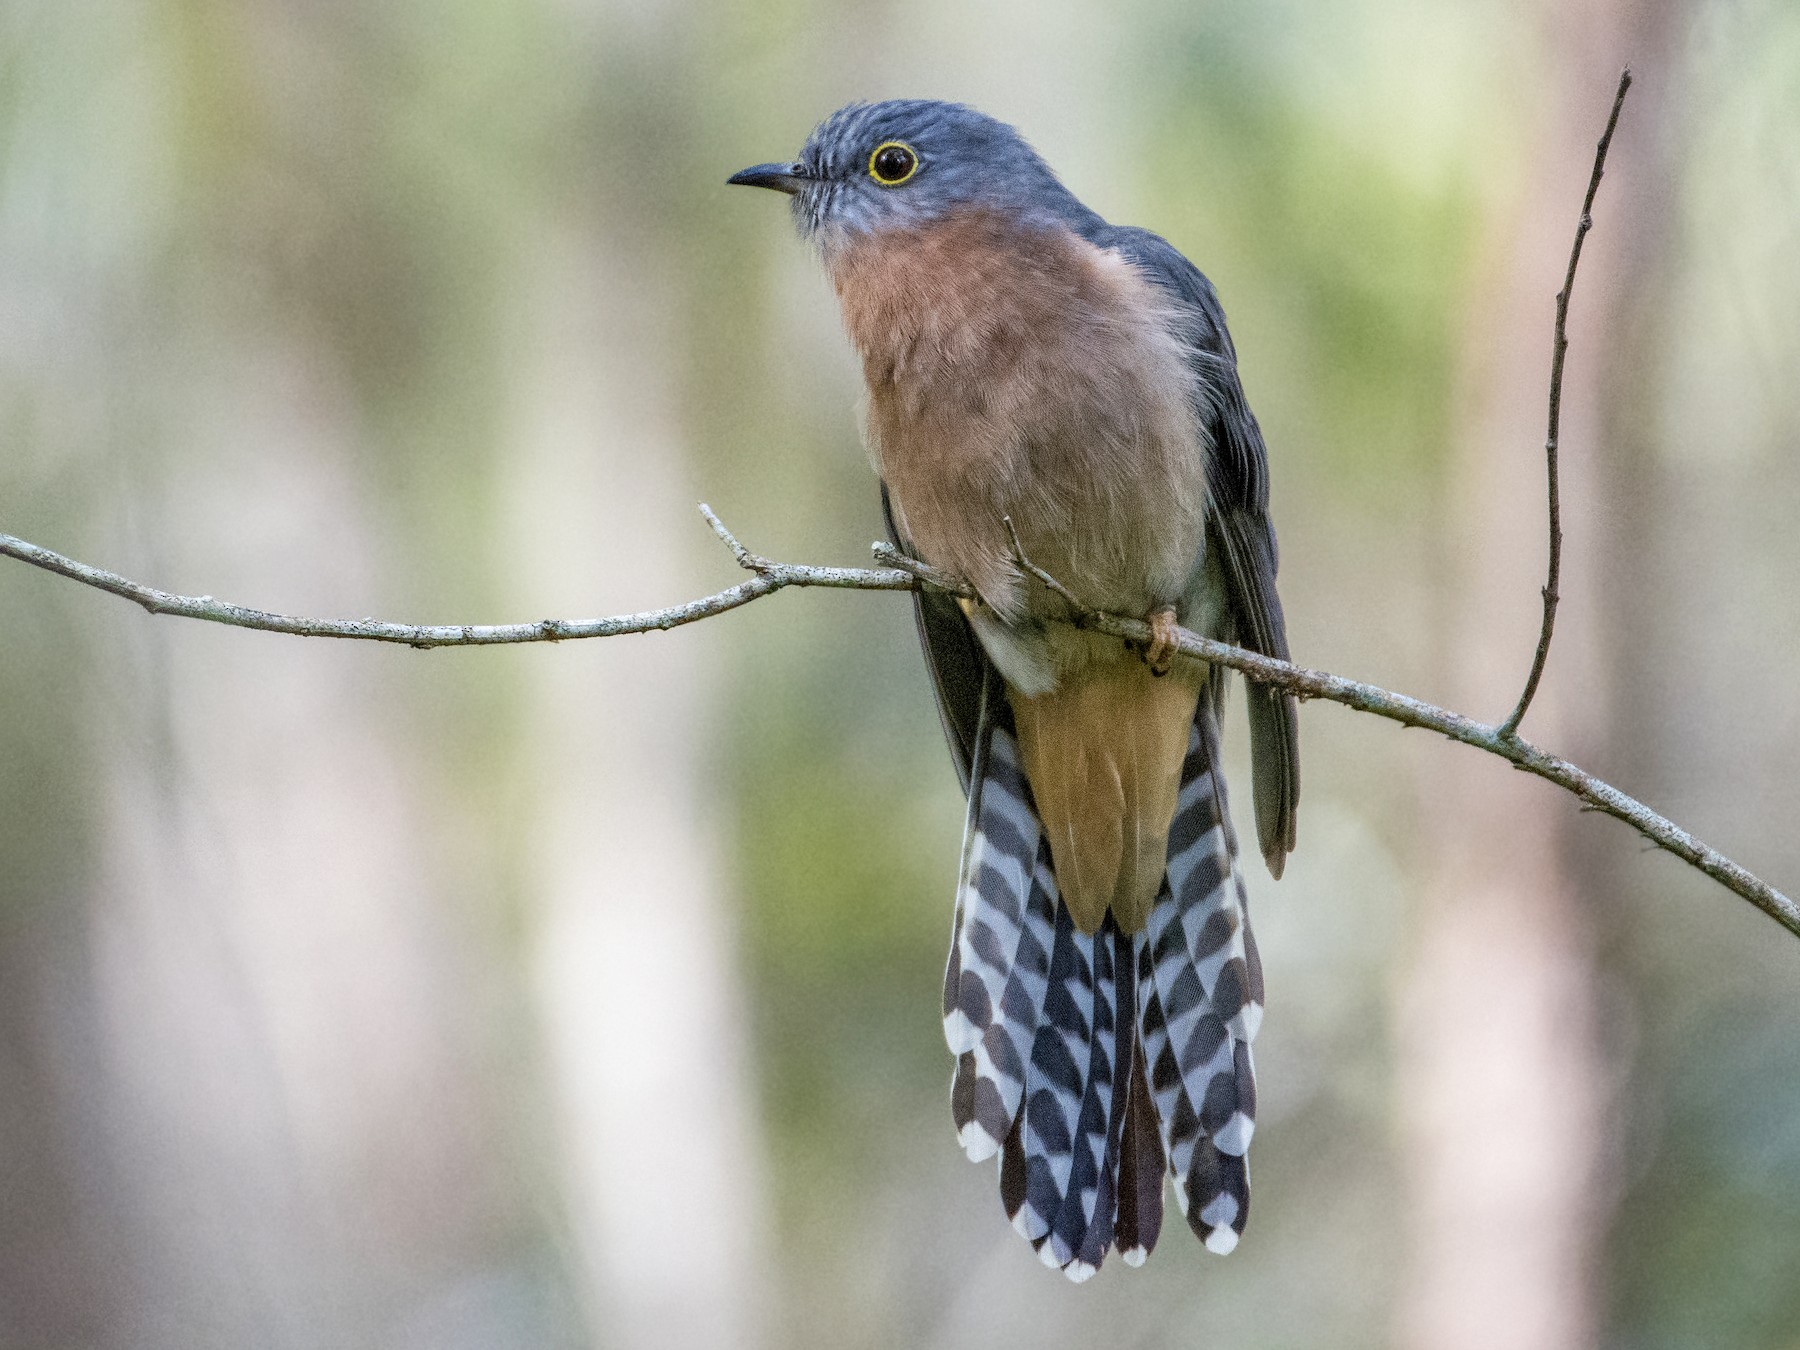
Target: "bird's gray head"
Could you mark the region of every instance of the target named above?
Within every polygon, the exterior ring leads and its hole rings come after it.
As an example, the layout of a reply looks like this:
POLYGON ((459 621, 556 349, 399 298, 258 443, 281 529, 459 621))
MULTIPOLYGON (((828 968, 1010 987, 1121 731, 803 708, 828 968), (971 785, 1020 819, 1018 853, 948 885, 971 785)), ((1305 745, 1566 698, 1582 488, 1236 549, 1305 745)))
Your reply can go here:
POLYGON ((771 188, 792 195, 794 216, 802 234, 827 250, 854 235, 917 225, 972 207, 995 209, 1026 222, 1059 223, 1078 228, 1096 221, 1014 128, 964 105, 930 100, 895 100, 871 104, 853 103, 833 113, 811 133, 796 160, 757 165, 731 176, 729 183, 771 188))

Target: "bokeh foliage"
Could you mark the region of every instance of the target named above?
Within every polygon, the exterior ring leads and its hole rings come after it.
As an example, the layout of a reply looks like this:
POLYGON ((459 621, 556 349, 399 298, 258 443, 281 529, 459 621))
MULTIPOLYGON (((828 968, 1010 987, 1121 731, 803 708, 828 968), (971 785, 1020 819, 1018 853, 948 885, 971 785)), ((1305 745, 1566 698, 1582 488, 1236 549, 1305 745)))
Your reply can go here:
MULTIPOLYGON (((1437 565, 1460 545, 1442 502, 1486 220, 1524 184, 1545 111, 1530 95, 1556 24, 1485 3, 1427 17, 1399 2, 993 6, 452 3, 387 5, 16 0, 0 30, 0 528, 169 586, 284 608, 480 620, 508 603, 517 408, 536 379, 529 333, 559 250, 606 260, 598 325, 655 356, 685 497, 710 500, 754 549, 793 560, 855 560, 881 530, 872 481, 855 442, 856 377, 823 283, 774 202, 722 187, 731 169, 786 153, 839 101, 904 93, 964 98, 1017 121, 1099 210, 1165 232, 1219 284, 1271 448, 1289 619, 1301 659, 1429 694, 1437 565), (321 541, 351 561, 297 576, 282 561, 321 541)), ((1228 1263, 1207 1262, 1175 1231, 1149 1268, 1072 1290, 1042 1274, 1004 1228, 989 1179, 956 1156, 936 1004, 961 819, 904 603, 895 597, 800 594, 718 621, 699 753, 744 985, 770 1228, 770 1344, 1190 1344, 1385 1344, 1405 1241, 1391 1006, 1423 870, 1417 808, 1434 760, 1408 737, 1309 708, 1305 841, 1288 883, 1253 888, 1271 985, 1254 1239, 1228 1263)), ((1797 587, 1800 259, 1800 17, 1779 0, 1697 4, 1667 84, 1639 90, 1675 131, 1662 368, 1640 376, 1681 517, 1651 638, 1683 653, 1657 670, 1624 670, 1649 780, 1629 784, 1770 876, 1800 877, 1797 587)), ((0 603, 0 1346, 178 1343, 134 1320, 136 1252, 183 1230, 180 1207, 117 1218, 104 1197, 110 1147, 84 1115, 84 1085, 105 1070, 109 1022, 86 984, 116 765, 147 762, 162 789, 206 777, 174 750, 183 691, 171 634, 144 641, 140 616, 5 566, 0 603)), ((389 1235, 360 1209, 317 1230, 359 1235, 365 1257, 240 1292, 216 1324, 285 1344, 577 1344, 593 1339, 557 1188, 526 954, 535 918, 520 841, 532 794, 515 745, 542 652, 408 658, 326 653, 357 671, 357 706, 401 738, 447 943, 470 976, 431 997, 473 1006, 481 1030, 419 1131, 469 1135, 482 1178, 457 1222, 389 1235)), ((1757 919, 1672 867, 1631 870, 1632 906, 1602 916, 1620 1083, 1618 1196, 1602 1270, 1613 1344, 1790 1346, 1800 1324, 1800 1002, 1794 955, 1757 919)), ((665 602, 730 575, 729 562, 685 508, 655 517, 685 569, 652 595, 591 578, 594 611, 665 602)), ((379 1195, 387 1179, 374 1146, 340 1166, 379 1195)))

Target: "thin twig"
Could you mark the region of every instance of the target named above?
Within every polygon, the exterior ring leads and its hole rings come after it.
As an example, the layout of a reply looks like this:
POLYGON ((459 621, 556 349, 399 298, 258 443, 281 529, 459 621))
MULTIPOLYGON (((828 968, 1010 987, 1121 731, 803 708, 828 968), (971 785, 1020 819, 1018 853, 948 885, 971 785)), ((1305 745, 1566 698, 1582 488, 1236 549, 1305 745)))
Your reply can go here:
MULTIPOLYGON (((970 597, 969 587, 919 563, 868 570, 773 563, 742 548, 709 511, 708 517, 741 564, 756 574, 734 588, 666 609, 584 621, 545 620, 525 624, 438 626, 298 618, 231 605, 208 596, 190 597, 157 590, 1 533, 0 553, 137 603, 148 611, 270 632, 376 641, 428 648, 570 640, 666 630, 731 610, 787 587, 827 587, 863 590, 914 591, 944 579, 947 592, 970 597), (937 579, 922 581, 915 568, 937 579)), ((1497 756, 1574 794, 1584 805, 1624 821, 1651 842, 1705 873, 1800 937, 1800 905, 1635 799, 1512 733, 1398 693, 1282 661, 1182 629, 1177 633, 1180 653, 1226 666, 1256 681, 1281 687, 1303 699, 1322 699, 1439 734, 1497 756)), ((1140 618, 1086 610, 1088 627, 1138 644, 1150 640, 1150 627, 1140 618)))
MULTIPOLYGON (((172 615, 253 630, 301 636, 365 640, 420 648, 498 645, 605 637, 667 630, 723 613, 790 586, 913 591, 921 582, 904 570, 821 567, 772 563, 736 546, 740 564, 756 575, 724 591, 669 608, 587 620, 545 619, 533 622, 493 625, 423 625, 380 621, 316 619, 261 611, 204 596, 185 596, 157 590, 6 534, 0 534, 0 554, 132 601, 153 614, 172 615)), ((725 531, 721 536, 730 546, 736 543, 725 531)))
POLYGON ((1556 300, 1546 446, 1548 493, 1549 547, 1547 582, 1542 590, 1543 610, 1540 634, 1527 682, 1514 709, 1499 727, 1502 737, 1514 736, 1537 691, 1548 656, 1558 604, 1562 535, 1561 529, 1558 445, 1562 388, 1567 347, 1566 326, 1570 299, 1584 240, 1593 223, 1591 214, 1608 152, 1632 78, 1629 67, 1622 72, 1605 130, 1598 142, 1590 178, 1574 238, 1564 285, 1556 300))
POLYGON ((698 509, 715 533, 729 548, 741 567, 761 575, 775 567, 769 560, 751 552, 734 536, 708 504, 703 502, 699 504, 698 509))
POLYGON ((907 555, 888 543, 876 542, 871 545, 871 551, 876 561, 884 566, 907 572, 934 590, 971 600, 979 598, 974 590, 954 574, 907 555))
POLYGON ((1095 614, 1094 610, 1079 599, 1058 579, 1034 563, 1025 551, 1013 521, 1009 515, 1002 518, 1010 539, 1013 559, 1020 567, 1038 580, 1048 589, 1063 599, 1071 611, 1071 621, 1078 626, 1085 626, 1087 620, 1095 614))

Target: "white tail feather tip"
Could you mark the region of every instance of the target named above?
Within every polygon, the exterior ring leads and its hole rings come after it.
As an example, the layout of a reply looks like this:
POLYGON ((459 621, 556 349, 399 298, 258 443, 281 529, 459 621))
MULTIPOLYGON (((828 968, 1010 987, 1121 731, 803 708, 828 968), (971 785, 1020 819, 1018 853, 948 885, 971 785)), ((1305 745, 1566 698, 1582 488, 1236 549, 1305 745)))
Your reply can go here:
POLYGON ((1128 1265, 1135 1268, 1142 1266, 1147 1258, 1148 1252, 1144 1246, 1135 1246, 1127 1248, 1122 1248, 1119 1253, 1122 1260, 1128 1265))
POLYGON ((965 1013, 958 1007, 944 1017, 944 1028, 946 1040, 952 1053, 959 1055, 974 1050, 981 1039, 980 1033, 965 1013))
POLYGON ((1226 1227, 1234 1224, 1239 1216, 1239 1205, 1237 1199, 1228 1192, 1221 1192, 1213 1197, 1201 1210, 1198 1217, 1203 1224, 1215 1227, 1226 1227))
POLYGON ((1234 1113, 1213 1139, 1215 1146, 1222 1154, 1241 1157, 1248 1151, 1254 1131, 1254 1120, 1243 1112, 1239 1111, 1234 1113))
POLYGON ((1225 1255, 1234 1250, 1239 1240, 1239 1235, 1229 1227, 1220 1227, 1212 1230, 1203 1241, 1207 1249, 1218 1255, 1225 1255))
POLYGON ((996 1156, 1002 1145, 984 1130, 978 1122, 970 1121, 959 1133, 959 1142, 971 1162, 982 1162, 996 1156))
POLYGON ((1097 1271, 1097 1266, 1076 1259, 1064 1267, 1063 1272, 1071 1282, 1079 1284, 1091 1278, 1097 1271))

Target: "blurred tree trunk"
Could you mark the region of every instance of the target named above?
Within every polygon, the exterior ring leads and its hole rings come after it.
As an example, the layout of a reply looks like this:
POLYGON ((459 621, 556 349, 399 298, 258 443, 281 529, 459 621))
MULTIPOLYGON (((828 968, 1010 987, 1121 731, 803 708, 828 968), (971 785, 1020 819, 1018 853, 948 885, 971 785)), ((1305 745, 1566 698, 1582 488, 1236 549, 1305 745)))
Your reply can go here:
MULTIPOLYGON (((748 1064, 749 1030, 719 873, 719 819, 706 780, 715 701, 709 695, 718 646, 705 625, 692 640, 582 643, 530 653, 528 903, 535 919, 539 997, 558 1100, 566 1196, 594 1329, 608 1346, 669 1350, 757 1343, 767 1222, 748 1064)), ((527 298, 528 353, 513 507, 515 604, 554 614, 648 607, 704 589, 689 562, 706 533, 694 514, 678 427, 668 280, 618 244, 551 235, 539 251, 541 288, 527 298)))
MULTIPOLYGON (((433 794, 408 717, 424 675, 332 644, 257 641, 42 593, 40 578, 7 578, 30 598, 9 606, 0 696, 33 724, 2 736, 0 868, 0 1098, 0 1304, 0 1343, 124 1348, 501 1346, 544 1302, 511 1246, 529 1211, 494 1175, 499 1133, 482 1013, 495 1003, 476 969, 445 852, 428 841, 433 794), (27 672, 29 700, 15 703, 14 668, 27 672)), ((307 99, 330 55, 284 47, 280 6, 43 9, 24 29, 21 110, 7 107, 9 202, 41 197, 42 208, 0 221, 0 271, 29 304, 0 306, 0 369, 28 372, 41 401, 10 447, 33 493, 4 494, 22 527, 135 574, 322 613, 387 592, 384 547, 417 497, 369 490, 384 451, 355 385, 374 346, 355 347, 340 273, 358 279, 364 315, 405 310, 384 237, 357 227, 355 193, 328 191, 330 156, 303 153, 364 127, 350 98, 323 117, 307 99), (307 251, 307 228, 342 227, 343 248, 307 251)))
MULTIPOLYGON (((133 1347, 342 1347, 428 1340, 471 1257, 492 1249, 509 1202, 483 1180, 493 1142, 479 1082, 478 996, 421 827, 404 726, 361 655, 314 643, 246 644, 240 634, 125 622, 108 614, 105 646, 128 650, 90 717, 104 732, 103 830, 85 970, 93 1012, 75 1020, 67 1089, 100 1174, 86 1196, 93 1221, 120 1242, 107 1278, 117 1312, 107 1343, 133 1347), (91 1015, 98 1041, 79 1035, 91 1015)), ((251 392, 240 412, 257 457, 176 484, 177 509, 145 509, 142 533, 157 542, 139 566, 129 543, 99 550, 148 576, 220 576, 228 593, 293 596, 297 609, 335 609, 337 595, 378 592, 371 533, 360 520, 353 472, 331 449, 353 439, 318 435, 317 410, 333 405, 327 392, 278 375, 274 398, 246 372, 231 387, 251 392), (243 550, 235 565, 218 557, 221 538, 243 550), (209 541, 185 557, 184 539, 209 541)), ((267 369, 306 370, 312 363, 297 351, 267 369)), ((488 1311, 470 1304, 457 1314, 479 1325, 488 1311)))
MULTIPOLYGON (((1402 986, 1399 1087, 1411 1187, 1411 1257, 1400 1286, 1401 1340, 1418 1348, 1580 1347, 1597 1343, 1603 1318, 1604 1237, 1616 1179, 1617 1130, 1612 1099, 1619 1070, 1606 1044, 1601 893, 1613 888, 1626 841, 1528 778, 1452 751, 1430 763, 1428 866, 1416 947, 1402 986)), ((1655 326, 1631 297, 1639 284, 1645 222, 1629 218, 1662 205, 1621 185, 1664 180, 1658 139, 1642 132, 1667 109, 1674 4, 1589 0, 1551 11, 1548 59, 1522 79, 1545 92, 1522 192, 1495 194, 1465 340, 1464 407, 1442 510, 1444 675, 1436 692, 1451 706, 1497 721, 1513 705, 1528 669, 1540 617, 1547 528, 1542 450, 1554 296, 1561 283, 1594 148, 1620 68, 1629 63, 1638 79, 1614 144, 1572 305, 1560 454, 1565 545, 1556 644, 1523 732, 1607 773, 1615 693, 1606 646, 1616 629, 1600 607, 1620 459, 1630 443, 1618 433, 1619 403, 1601 392, 1647 358, 1655 326)))

